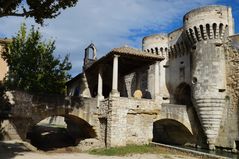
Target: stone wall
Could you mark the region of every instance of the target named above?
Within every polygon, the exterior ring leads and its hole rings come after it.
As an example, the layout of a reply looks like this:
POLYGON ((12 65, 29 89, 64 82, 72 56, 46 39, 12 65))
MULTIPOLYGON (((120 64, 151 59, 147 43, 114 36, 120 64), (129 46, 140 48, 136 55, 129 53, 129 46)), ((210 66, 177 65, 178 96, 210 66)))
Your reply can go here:
POLYGON ((0 72, 0 82, 3 80, 8 70, 8 68, 7 63, 3 60, 1 56, 5 45, 1 44, 1 40, 0 42, 0 69, 1 67, 0 72))
POLYGON ((153 122, 160 110, 160 106, 156 104, 153 100, 141 99, 141 100, 125 98, 113 98, 109 100, 109 108, 107 116, 107 146, 111 147, 118 146, 124 146, 127 144, 145 144, 149 143, 152 139, 153 122))
POLYGON ((226 102, 224 110, 223 117, 220 128, 219 136, 217 140, 217 146, 221 147, 225 147, 236 148, 236 147, 235 141, 239 140, 238 139, 238 119, 239 111, 238 113, 239 87, 239 82, 238 84, 239 78, 239 51, 232 47, 230 43, 227 43, 225 48, 226 66, 226 81, 227 79, 226 93, 225 102, 226 102))
POLYGON ((176 89, 181 83, 185 82, 190 85, 191 81, 191 73, 190 58, 190 54, 188 53, 184 53, 184 55, 178 56, 180 57, 170 59, 168 63, 168 67, 164 69, 166 69, 166 85, 170 94, 170 99, 171 103, 175 103, 174 100, 174 94, 176 89))

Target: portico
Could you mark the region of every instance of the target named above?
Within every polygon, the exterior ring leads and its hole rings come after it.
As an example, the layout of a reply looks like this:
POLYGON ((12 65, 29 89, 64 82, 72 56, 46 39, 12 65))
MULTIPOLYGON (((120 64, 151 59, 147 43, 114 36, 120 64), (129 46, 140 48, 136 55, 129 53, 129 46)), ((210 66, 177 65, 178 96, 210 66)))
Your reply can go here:
MULTIPOLYGON (((141 73, 137 71, 142 67, 146 68, 153 64, 155 65, 155 76, 154 80, 155 90, 154 95, 155 93, 154 99, 159 99, 159 62, 165 59, 158 55, 155 55, 135 49, 127 47, 122 47, 120 48, 116 48, 112 50, 105 56, 99 59, 99 60, 92 64, 92 66, 85 70, 86 76, 89 74, 97 79, 97 83, 91 85, 97 85, 97 99, 101 100, 107 97, 111 97, 113 98, 122 96, 127 97, 122 90, 122 84, 121 80, 128 74, 135 73, 136 85, 136 90, 140 91, 141 73), (110 88, 110 92, 105 90, 106 82, 107 84, 111 83, 112 84, 107 86, 110 88)), ((93 95, 94 93, 94 88, 90 88, 93 95)), ((88 81, 94 83, 94 81, 90 80, 88 81)))

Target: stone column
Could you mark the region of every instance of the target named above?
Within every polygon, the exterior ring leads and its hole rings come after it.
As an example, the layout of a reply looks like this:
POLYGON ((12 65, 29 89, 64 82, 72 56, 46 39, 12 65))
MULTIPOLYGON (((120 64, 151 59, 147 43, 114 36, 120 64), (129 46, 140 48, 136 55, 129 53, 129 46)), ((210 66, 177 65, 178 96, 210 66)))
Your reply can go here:
POLYGON ((103 92, 103 87, 102 72, 102 66, 100 66, 98 74, 98 89, 97 94, 98 100, 104 99, 103 92))
POLYGON ((159 99, 159 64, 158 60, 155 64, 155 90, 154 95, 155 93, 155 99, 159 99))
POLYGON ((119 55, 114 55, 113 62, 113 72, 112 83, 112 87, 111 96, 115 97, 119 97, 120 95, 118 91, 118 61, 119 55))

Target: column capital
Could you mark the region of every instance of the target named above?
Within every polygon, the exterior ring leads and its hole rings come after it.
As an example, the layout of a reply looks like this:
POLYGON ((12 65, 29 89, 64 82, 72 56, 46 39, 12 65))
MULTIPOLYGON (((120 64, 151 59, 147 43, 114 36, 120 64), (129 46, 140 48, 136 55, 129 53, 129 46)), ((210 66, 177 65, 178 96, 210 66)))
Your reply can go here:
POLYGON ((121 56, 117 54, 113 54, 114 57, 119 57, 121 56))

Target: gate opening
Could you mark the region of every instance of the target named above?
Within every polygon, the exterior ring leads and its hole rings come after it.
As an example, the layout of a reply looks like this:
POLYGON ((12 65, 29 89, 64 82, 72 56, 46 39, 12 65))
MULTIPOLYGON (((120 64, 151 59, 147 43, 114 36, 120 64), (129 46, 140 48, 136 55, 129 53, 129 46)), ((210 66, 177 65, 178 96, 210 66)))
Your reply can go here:
POLYGON ((161 119, 163 120, 159 120, 153 123, 153 142, 155 142, 173 145, 184 145, 187 143, 192 143, 194 140, 193 136, 189 130, 182 124, 176 121, 177 120, 167 119, 161 119))

